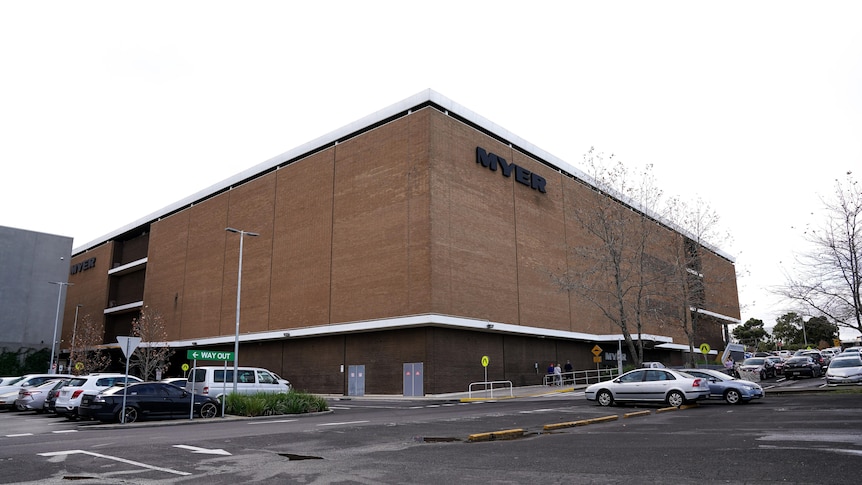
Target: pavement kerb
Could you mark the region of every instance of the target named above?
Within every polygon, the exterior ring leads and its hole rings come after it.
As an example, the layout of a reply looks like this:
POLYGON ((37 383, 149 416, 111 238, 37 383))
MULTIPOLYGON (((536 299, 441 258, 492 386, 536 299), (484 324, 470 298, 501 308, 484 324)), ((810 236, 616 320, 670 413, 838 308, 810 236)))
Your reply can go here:
POLYGON ((472 434, 468 436, 467 442, 471 442, 489 441, 502 440, 521 438, 525 432, 521 427, 517 429, 511 429, 492 432, 472 434))
POLYGON ((544 425, 543 430, 547 431, 551 430, 558 429, 581 426, 609 421, 613 421, 619 419, 619 415, 610 415, 602 417, 594 418, 569 422, 560 423, 544 425))

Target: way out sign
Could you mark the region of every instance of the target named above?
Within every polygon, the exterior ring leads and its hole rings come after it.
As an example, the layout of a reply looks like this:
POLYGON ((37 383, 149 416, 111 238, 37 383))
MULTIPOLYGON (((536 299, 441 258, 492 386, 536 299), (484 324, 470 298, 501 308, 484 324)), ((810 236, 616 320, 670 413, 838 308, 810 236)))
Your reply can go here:
POLYGON ((223 361, 234 361, 234 352, 222 351, 196 350, 187 350, 187 359, 192 360, 200 360, 223 361))

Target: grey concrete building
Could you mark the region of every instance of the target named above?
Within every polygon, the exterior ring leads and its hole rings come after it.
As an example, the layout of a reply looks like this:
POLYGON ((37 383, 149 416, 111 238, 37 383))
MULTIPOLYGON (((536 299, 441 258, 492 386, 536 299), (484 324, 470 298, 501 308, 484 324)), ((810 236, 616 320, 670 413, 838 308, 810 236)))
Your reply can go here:
POLYGON ((17 351, 22 348, 37 350, 50 347, 55 330, 59 305, 61 322, 66 297, 73 238, 0 226, 0 322, 0 350, 17 351))

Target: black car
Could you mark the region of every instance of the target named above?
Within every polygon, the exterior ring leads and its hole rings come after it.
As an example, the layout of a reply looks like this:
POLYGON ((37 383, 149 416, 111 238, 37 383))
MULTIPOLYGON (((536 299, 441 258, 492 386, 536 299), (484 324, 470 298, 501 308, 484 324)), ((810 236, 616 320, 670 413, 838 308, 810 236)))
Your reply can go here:
POLYGON ((172 384, 157 382, 140 382, 125 387, 119 386, 110 388, 95 394, 85 394, 79 407, 79 416, 106 422, 121 421, 121 410, 125 393, 126 404, 123 422, 129 423, 148 418, 190 418, 191 399, 194 398, 194 415, 203 418, 212 418, 220 414, 221 402, 212 397, 198 394, 193 394, 172 384))
POLYGON ((71 379, 63 379, 57 382, 57 384, 49 391, 44 404, 44 411, 51 413, 56 413, 55 406, 56 400, 62 388, 70 383, 71 379))
POLYGON ((827 359, 818 351, 814 350, 805 351, 797 356, 806 356, 810 357, 818 364, 822 367, 827 367, 828 363, 827 359))
POLYGON ((793 357, 785 361, 784 370, 784 375, 788 378, 794 378, 800 376, 820 377, 822 374, 822 366, 810 356, 802 355, 793 357))

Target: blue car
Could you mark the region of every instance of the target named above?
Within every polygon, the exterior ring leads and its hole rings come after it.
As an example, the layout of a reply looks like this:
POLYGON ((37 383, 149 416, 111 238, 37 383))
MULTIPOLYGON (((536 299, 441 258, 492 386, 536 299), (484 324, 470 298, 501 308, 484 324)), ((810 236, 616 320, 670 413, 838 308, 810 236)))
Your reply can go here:
POLYGON ((738 379, 721 372, 709 369, 681 369, 682 372, 689 374, 695 377, 699 377, 707 380, 710 390, 710 398, 724 399, 727 403, 732 404, 746 403, 754 399, 759 399, 764 397, 765 393, 760 385, 750 381, 738 379))

